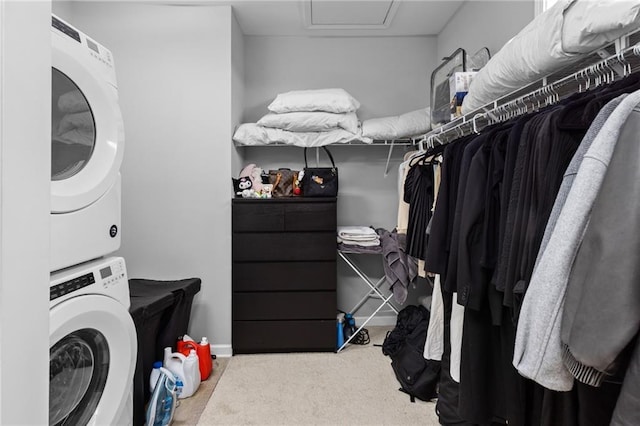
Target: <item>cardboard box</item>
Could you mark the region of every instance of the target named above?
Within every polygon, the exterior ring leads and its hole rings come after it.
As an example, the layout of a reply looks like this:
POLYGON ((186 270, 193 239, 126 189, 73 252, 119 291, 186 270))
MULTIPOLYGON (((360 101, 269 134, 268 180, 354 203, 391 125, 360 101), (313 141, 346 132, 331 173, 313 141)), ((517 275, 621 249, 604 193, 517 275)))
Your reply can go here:
POLYGON ((452 120, 459 116, 461 108, 462 102, 469 89, 469 87, 473 79, 477 72, 454 72, 449 79, 449 88, 451 104, 451 118, 452 120))

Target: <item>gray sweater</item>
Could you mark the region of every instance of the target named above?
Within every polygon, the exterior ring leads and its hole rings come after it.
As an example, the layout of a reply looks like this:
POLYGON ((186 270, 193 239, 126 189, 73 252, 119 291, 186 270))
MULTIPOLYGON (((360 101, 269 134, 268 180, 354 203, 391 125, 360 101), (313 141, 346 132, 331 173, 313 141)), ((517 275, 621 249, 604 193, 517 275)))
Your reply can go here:
MULTIPOLYGON (((640 329, 640 204, 640 105, 632 111, 622 128, 610 164, 597 197, 568 281, 564 311, 562 315, 561 336, 565 351, 563 355, 565 363, 576 379, 597 387, 606 376, 617 373, 623 361, 620 356, 640 329)), ((624 380, 639 381, 640 377, 631 377, 628 372, 624 380)))
POLYGON ((622 126, 633 109, 640 101, 640 90, 626 97, 624 95, 606 105, 593 123, 567 169, 552 211, 530 283, 522 305, 518 323, 513 362, 520 374, 533 380, 547 388, 558 391, 569 391, 573 385, 573 377, 564 365, 561 337, 561 324, 569 275, 585 229, 589 220, 591 209, 600 188, 622 126))

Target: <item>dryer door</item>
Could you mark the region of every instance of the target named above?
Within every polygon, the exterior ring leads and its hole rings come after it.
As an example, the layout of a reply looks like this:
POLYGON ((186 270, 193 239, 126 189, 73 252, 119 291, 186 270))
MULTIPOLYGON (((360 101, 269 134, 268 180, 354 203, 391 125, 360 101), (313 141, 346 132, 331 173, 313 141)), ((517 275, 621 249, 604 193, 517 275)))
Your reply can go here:
POLYGON ((122 304, 106 296, 92 295, 85 295, 69 299, 52 308, 50 312, 50 376, 49 425, 104 424, 117 424, 127 406, 127 398, 131 399, 131 391, 136 358, 137 343, 135 327, 128 311, 122 304))
POLYGON ((52 34, 52 119, 51 140, 52 154, 51 187, 52 195, 51 204, 53 213, 63 213, 81 209, 99 199, 115 182, 122 160, 124 144, 124 134, 121 114, 118 103, 117 89, 108 82, 99 66, 108 66, 102 63, 98 64, 99 58, 92 57, 85 46, 68 37, 64 38, 56 34, 52 34))

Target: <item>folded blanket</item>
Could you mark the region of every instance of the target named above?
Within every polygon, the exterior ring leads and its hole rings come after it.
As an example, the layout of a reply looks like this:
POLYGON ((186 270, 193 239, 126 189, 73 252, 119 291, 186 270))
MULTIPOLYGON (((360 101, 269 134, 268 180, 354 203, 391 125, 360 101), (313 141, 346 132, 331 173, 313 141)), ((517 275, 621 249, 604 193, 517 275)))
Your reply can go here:
POLYGON ((338 250, 342 252, 348 253, 369 254, 378 254, 382 252, 382 248, 380 244, 373 246, 365 246, 352 244, 338 243, 338 250))
POLYGON ((338 237, 336 241, 340 244, 341 243, 349 245, 355 245, 363 247, 370 247, 379 246, 380 244, 380 239, 378 238, 367 240, 363 240, 345 239, 338 237))
POLYGON ((365 241, 373 239, 378 239, 378 235, 374 229, 370 227, 364 226, 337 226, 338 237, 344 239, 348 239, 365 241))
POLYGON ((333 113, 316 111, 314 112, 294 112, 278 114, 272 113, 267 114, 258 120, 257 124, 264 127, 280 129, 295 132, 321 132, 334 130, 340 128, 355 134, 359 131, 359 123, 355 112, 345 113, 333 113))
POLYGON ((414 136, 421 135, 427 132, 431 129, 430 112, 430 108, 425 108, 406 113, 398 116, 393 116, 364 120, 362 124, 362 135, 376 140, 391 140, 414 136))
POLYGON ((345 143, 355 141, 359 141, 365 143, 372 143, 371 139, 362 137, 361 135, 352 133, 340 128, 324 132, 294 132, 278 129, 260 126, 255 123, 244 123, 239 126, 234 134, 233 139, 236 143, 247 146, 264 145, 276 143, 280 143, 304 147, 317 147, 330 144, 345 143))

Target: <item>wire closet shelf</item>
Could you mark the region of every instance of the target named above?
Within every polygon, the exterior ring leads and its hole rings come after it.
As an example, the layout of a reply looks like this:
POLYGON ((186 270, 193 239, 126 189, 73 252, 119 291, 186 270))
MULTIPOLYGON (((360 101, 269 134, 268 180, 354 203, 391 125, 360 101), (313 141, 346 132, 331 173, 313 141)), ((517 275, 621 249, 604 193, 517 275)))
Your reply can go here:
POLYGON ((440 144, 445 144, 474 133, 479 133, 487 126, 508 120, 556 103, 577 92, 582 92, 594 87, 616 81, 640 70, 640 30, 620 38, 556 73, 547 76, 475 110, 423 135, 418 141, 421 150, 440 144))

